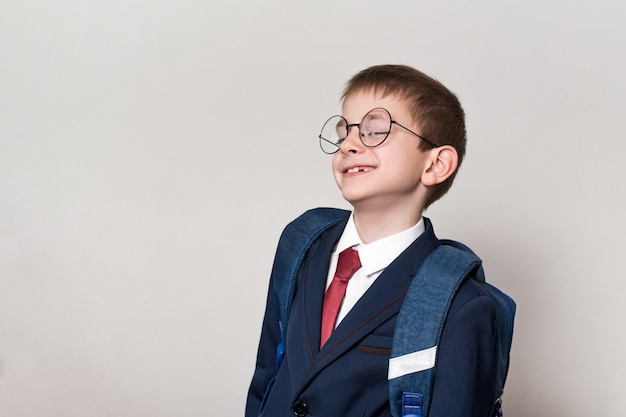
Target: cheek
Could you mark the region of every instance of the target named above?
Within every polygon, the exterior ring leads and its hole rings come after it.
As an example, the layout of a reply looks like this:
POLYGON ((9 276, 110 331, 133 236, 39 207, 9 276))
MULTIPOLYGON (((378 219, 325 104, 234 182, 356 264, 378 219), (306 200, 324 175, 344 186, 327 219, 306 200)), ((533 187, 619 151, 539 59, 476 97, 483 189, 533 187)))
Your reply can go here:
POLYGON ((403 152, 400 152, 394 155, 393 161, 390 160, 390 167, 389 167, 393 177, 399 180, 408 181, 417 181, 421 176, 421 170, 424 164, 422 160, 417 153, 410 149, 403 152))

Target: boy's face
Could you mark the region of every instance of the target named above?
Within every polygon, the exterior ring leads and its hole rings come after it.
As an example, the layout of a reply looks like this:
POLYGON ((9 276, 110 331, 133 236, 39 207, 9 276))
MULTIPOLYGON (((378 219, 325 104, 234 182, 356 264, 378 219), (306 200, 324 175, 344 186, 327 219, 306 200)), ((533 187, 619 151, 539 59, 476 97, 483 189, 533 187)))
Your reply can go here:
MULTIPOLYGON (((398 126, 393 124, 388 137, 382 144, 376 147, 366 147, 360 140, 357 126, 351 127, 347 137, 341 144, 339 151, 333 157, 332 166, 335 179, 345 199, 351 203, 355 209, 385 209, 391 212, 395 209, 414 210, 421 213, 426 189, 421 183, 421 177, 428 161, 428 152, 419 151, 419 138, 398 126)), ((391 95, 384 97, 367 92, 360 92, 346 98, 343 104, 343 116, 349 124, 358 124, 368 112, 374 108, 381 107, 388 110, 393 120, 420 134, 420 128, 407 111, 405 101, 391 95)))

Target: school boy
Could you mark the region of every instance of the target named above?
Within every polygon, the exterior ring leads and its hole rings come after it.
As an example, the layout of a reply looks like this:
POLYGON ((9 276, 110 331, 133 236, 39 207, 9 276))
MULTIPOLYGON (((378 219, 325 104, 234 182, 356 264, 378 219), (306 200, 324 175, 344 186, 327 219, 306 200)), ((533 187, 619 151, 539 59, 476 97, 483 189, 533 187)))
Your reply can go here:
MULTIPOLYGON (((396 319, 412 277, 438 242, 431 222, 421 214, 431 204, 445 194, 450 187, 465 153, 466 136, 463 111, 457 97, 439 82, 408 66, 385 65, 367 68, 354 76, 348 83, 343 95, 342 115, 330 118, 321 130, 320 141, 323 150, 332 155, 332 171, 343 197, 354 207, 350 217, 324 233, 310 249, 300 271, 287 329, 285 356, 280 369, 276 369, 276 347, 280 340, 279 315, 271 281, 258 352, 256 367, 247 398, 246 416, 285 417, 289 416, 360 417, 391 416, 388 389, 389 356, 396 319), (351 265, 346 288, 341 290, 338 263, 351 265), (265 396, 268 383, 277 376, 269 395, 265 396)), ((472 279, 464 281, 453 301, 444 326, 438 351, 436 372, 429 417, 485 417, 488 411, 493 372, 495 307, 484 291, 472 279)))

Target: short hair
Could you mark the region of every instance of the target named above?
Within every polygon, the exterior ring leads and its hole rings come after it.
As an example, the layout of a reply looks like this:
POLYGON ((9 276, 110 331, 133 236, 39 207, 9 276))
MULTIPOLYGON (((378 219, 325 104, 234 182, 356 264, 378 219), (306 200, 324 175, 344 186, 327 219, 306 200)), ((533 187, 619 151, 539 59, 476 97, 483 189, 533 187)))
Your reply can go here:
MULTIPOLYGON (((438 145, 450 145, 456 149, 458 156, 458 166, 454 173, 442 183, 435 186, 426 201, 425 208, 443 196, 450 188, 465 154, 466 146, 466 133, 464 112, 456 95, 441 83, 418 70, 405 65, 381 65, 367 68, 361 71, 351 78, 346 85, 342 97, 342 102, 354 94, 361 92, 370 92, 384 96, 393 95, 406 101, 407 107, 413 118, 420 128, 420 135, 438 145)), ((427 150, 432 148, 427 142, 420 140, 419 149, 427 150)))

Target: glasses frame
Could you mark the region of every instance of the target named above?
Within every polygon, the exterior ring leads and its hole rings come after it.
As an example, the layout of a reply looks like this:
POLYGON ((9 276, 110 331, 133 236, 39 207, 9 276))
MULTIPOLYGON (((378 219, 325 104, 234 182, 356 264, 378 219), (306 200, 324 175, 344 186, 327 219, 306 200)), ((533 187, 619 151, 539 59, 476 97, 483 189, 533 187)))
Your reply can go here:
POLYGON ((323 125, 319 135, 318 136, 321 149, 324 153, 332 155, 339 151, 341 144, 348 136, 351 127, 357 127, 359 130, 359 139, 363 145, 369 148, 378 147, 387 140, 391 131, 392 125, 396 125, 411 133, 431 146, 431 147, 436 148, 441 146, 406 127, 394 120, 388 110, 382 107, 377 107, 368 111, 363 118, 360 123, 347 124, 349 123, 342 115, 334 115, 328 118, 323 125), (361 126, 366 117, 372 112, 377 110, 383 110, 389 116, 390 124, 386 135, 380 142, 375 145, 368 145, 363 142, 363 135, 361 132, 361 126), (346 125, 346 135, 344 138, 340 138, 338 143, 334 143, 326 139, 321 135, 329 121, 337 117, 343 119, 346 125), (332 152, 327 152, 322 145, 324 142, 336 147, 337 149, 332 152))

